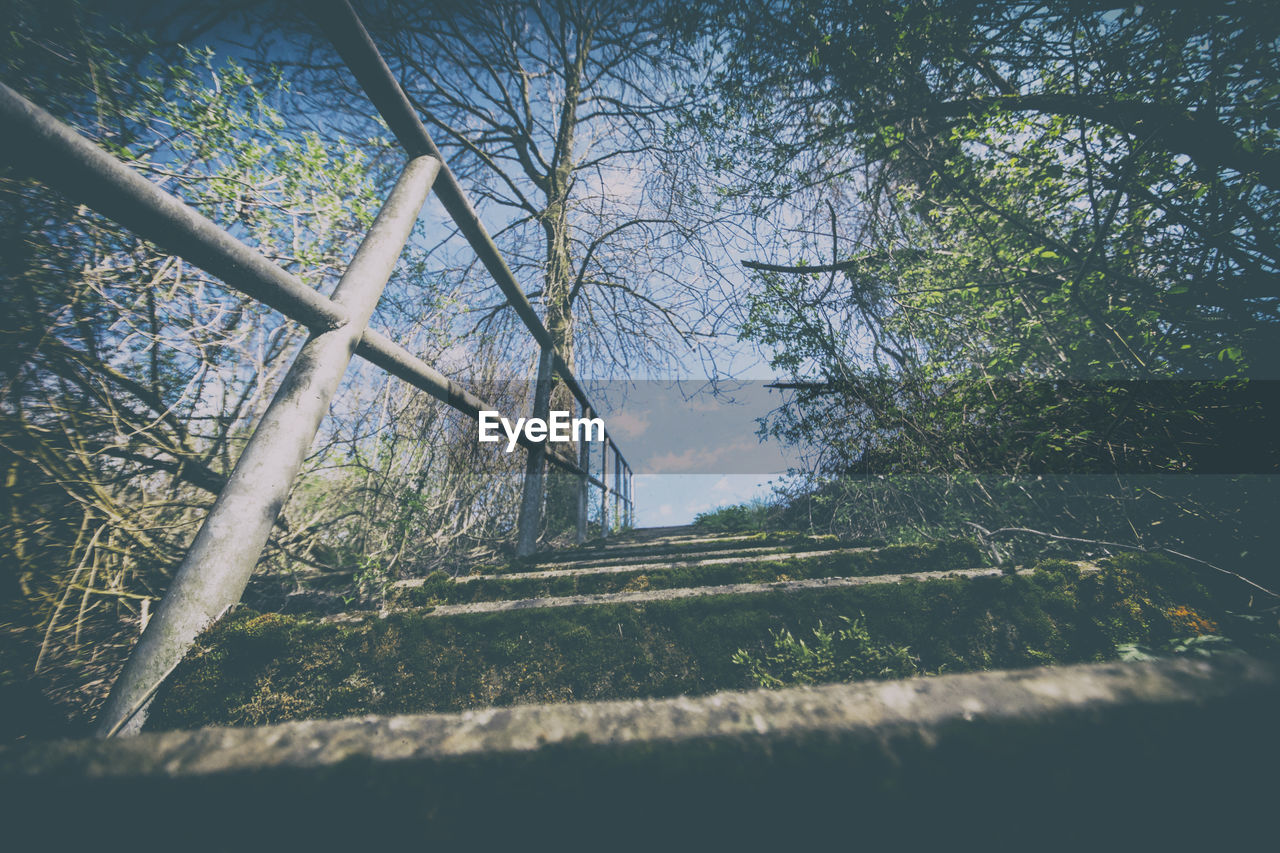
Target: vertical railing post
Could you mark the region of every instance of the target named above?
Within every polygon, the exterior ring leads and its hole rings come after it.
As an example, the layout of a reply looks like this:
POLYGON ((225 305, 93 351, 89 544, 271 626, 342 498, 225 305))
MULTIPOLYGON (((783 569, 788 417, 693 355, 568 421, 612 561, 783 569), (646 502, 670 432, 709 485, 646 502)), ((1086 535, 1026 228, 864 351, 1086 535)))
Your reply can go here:
POLYGON ((139 731, 145 719, 145 709, 156 689, 181 660, 197 634, 240 599, 317 432, 414 225, 442 162, 424 155, 409 162, 335 290, 332 300, 349 310, 349 322, 335 329, 313 332, 299 352, 202 525, 161 602, 112 689, 98 722, 99 735, 139 731))
POLYGON ((623 527, 622 517, 622 512, 623 506, 621 502, 621 480, 622 460, 620 455, 615 452, 613 477, 614 489, 613 488, 614 515, 620 529, 623 527))
MULTIPOLYGON (((517 527, 516 553, 518 557, 530 557, 536 550, 541 523, 542 505, 545 499, 545 472, 546 444, 539 442, 528 448, 517 527)), ((549 348, 543 346, 540 356, 534 398, 532 417, 546 420, 549 416, 552 381, 553 353, 549 348)))
MULTIPOLYGON (((589 440, 590 432, 586 431, 579 442, 578 461, 582 472, 578 477, 575 542, 580 545, 586 542, 587 536, 587 522, 589 494, 589 460, 590 444, 589 440)), ((589 407, 584 403, 580 405, 581 417, 585 420, 589 420, 591 416, 589 407)))
POLYGON ((632 487, 633 483, 633 474, 628 464, 625 473, 625 479, 624 484, 627 504, 627 520, 626 525, 628 529, 634 529, 634 500, 632 487))
POLYGON ((608 450, 610 441, 606 433, 605 439, 602 443, 601 473, 600 480, 602 484, 600 521, 601 525, 601 534, 603 538, 607 538, 609 534, 609 512, 608 503, 609 499, 608 476, 608 450))

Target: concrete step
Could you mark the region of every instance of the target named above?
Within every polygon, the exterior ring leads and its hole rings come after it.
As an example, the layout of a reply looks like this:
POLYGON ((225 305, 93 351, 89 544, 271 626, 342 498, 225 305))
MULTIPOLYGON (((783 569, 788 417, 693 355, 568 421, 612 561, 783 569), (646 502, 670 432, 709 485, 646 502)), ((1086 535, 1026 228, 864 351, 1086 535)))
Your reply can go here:
MULTIPOLYGON (((520 575, 550 571, 557 567, 575 568, 600 565, 617 565, 647 559, 698 559, 735 554, 748 555, 761 553, 818 550, 832 542, 835 537, 809 537, 798 534, 768 534, 773 541, 762 541, 757 534, 722 538, 697 536, 690 548, 678 543, 649 545, 641 543, 602 547, 590 547, 543 553, 531 561, 487 562, 473 568, 463 565, 456 577, 460 579, 472 576, 471 572, 481 575, 520 575)), ((349 597, 354 570, 298 574, 290 579, 290 586, 297 584, 300 588, 287 592, 281 589, 279 580, 261 576, 253 578, 246 598, 256 606, 278 611, 288 605, 297 610, 330 607, 345 596, 349 597)), ((420 584, 420 579, 410 578, 407 589, 420 584)))
POLYGON ((721 585, 736 582, 759 583, 816 577, 884 574, 901 571, 969 568, 981 564, 981 553, 969 542, 958 540, 926 545, 899 545, 880 548, 856 547, 822 548, 811 542, 790 545, 704 552, 679 552, 646 559, 630 556, 609 561, 554 564, 551 568, 516 571, 500 565, 487 572, 450 578, 442 574, 393 581, 381 602, 355 599, 347 590, 309 588, 272 598, 260 595, 248 598, 247 605, 264 612, 334 615, 353 610, 367 611, 388 607, 466 603, 474 601, 620 592, 636 588, 632 584, 660 588, 721 585))
MULTIPOLYGON (((776 545, 768 546, 715 549, 692 549, 667 552, 644 549, 631 554, 542 562, 535 564, 527 570, 513 567, 500 573, 483 573, 459 576, 459 578, 497 575, 541 576, 582 568, 636 565, 657 565, 659 560, 664 564, 686 563, 714 558, 730 558, 764 554, 783 554, 789 552, 789 546, 776 545)), ((812 550, 820 550, 815 546, 812 550)))
POLYGON ((700 537, 692 539, 639 544, 631 543, 599 547, 585 547, 542 553, 527 561, 514 562, 509 570, 514 571, 572 563, 601 562, 634 557, 654 557, 685 553, 708 553, 756 548, 774 548, 835 547, 841 544, 834 536, 817 537, 788 533, 772 533, 765 535, 752 535, 728 537, 700 537))
MULTIPOLYGON (((759 538, 760 534, 719 534, 691 533, 687 535, 677 535, 648 539, 621 537, 615 539, 598 541, 593 544, 581 546, 582 550, 592 549, 602 551, 614 551, 633 548, 653 548, 670 545, 704 544, 722 542, 740 542, 759 538)), ((557 552, 543 552, 548 556, 554 556, 557 552)))
MULTIPOLYGON (((876 549, 864 548, 834 549, 803 551, 789 551, 773 548, 760 548, 726 553, 709 552, 711 556, 702 553, 674 555, 670 558, 651 562, 637 562, 633 559, 619 562, 603 563, 566 564, 563 568, 516 573, 467 575, 455 578, 456 584, 507 578, 529 579, 659 571, 680 567, 690 567, 714 565, 803 560, 835 555, 867 552, 876 549)), ((397 582, 396 587, 411 588, 422 585, 423 579, 414 578, 397 582)))
MULTIPOLYGON (((1161 615, 1187 608, 1211 615, 1200 600, 1161 585, 1162 567, 1116 576, 1119 586, 1095 583, 1092 568, 1054 562, 1014 577, 986 568, 724 585, 681 585, 674 589, 539 598, 507 596, 503 600, 347 614, 335 619, 246 611, 233 613, 206 631, 155 698, 148 724, 161 729, 219 722, 249 724, 366 713, 418 713, 526 703, 698 695, 752 684, 742 649, 759 663, 774 653, 775 633, 785 628, 804 641, 819 624, 834 632, 848 619, 863 621, 877 647, 896 655, 905 647, 923 671, 957 671, 1048 662, 1070 663, 1114 655, 1116 641, 1150 642, 1171 630, 1161 615)), ((841 662, 849 647, 833 652, 841 662)))
POLYGON ((650 700, 520 706, 453 713, 302 721, 252 728, 208 728, 103 740, 24 742, 0 747, 0 789, 4 790, 5 838, 18 849, 101 847, 103 830, 146 805, 145 833, 129 843, 203 850, 358 849, 389 843, 420 846, 423 838, 445 849, 497 849, 545 838, 564 848, 666 849, 676 847, 801 849, 856 844, 874 849, 1002 849, 1001 837, 1052 849, 1125 849, 1248 849, 1274 834, 1274 785, 1267 784, 1280 760, 1280 732, 1273 715, 1280 702, 1280 673, 1274 664, 1242 656, 1092 664, 650 700))
MULTIPOLYGON (((694 598, 824 589, 901 583, 905 580, 924 581, 945 578, 965 578, 998 577, 1008 572, 999 568, 973 568, 971 569, 905 572, 861 577, 833 577, 760 583, 744 583, 710 586, 534 598, 438 605, 422 612, 426 616, 437 617, 549 608, 621 604, 634 604, 694 598)), ((396 610, 387 610, 376 613, 343 613, 322 617, 322 622, 353 623, 376 616, 382 618, 396 610)), ((1094 563, 1076 562, 1082 573, 1091 573, 1100 570, 1094 563)), ((1019 569, 1016 574, 1026 576, 1034 573, 1036 569, 1019 569)))
MULTIPOLYGON (((440 575, 404 580, 393 585, 383 606, 448 605, 508 599, 550 598, 682 587, 708 587, 739 583, 764 584, 782 581, 966 569, 982 566, 982 553, 969 543, 953 542, 928 545, 901 545, 882 548, 850 548, 719 555, 697 560, 671 559, 513 573, 468 576, 452 579, 440 575)), ((343 607, 323 610, 331 614, 343 607)))
MULTIPOLYGON (((540 576, 557 568, 576 568, 636 563, 644 558, 683 559, 693 560, 705 557, 783 553, 819 547, 819 543, 799 541, 789 544, 777 544, 742 548, 729 541, 719 548, 700 546, 690 549, 674 548, 653 550, 643 546, 635 546, 615 551, 591 549, 555 552, 556 558, 536 562, 518 561, 482 564, 473 570, 475 574, 458 574, 455 579, 462 581, 475 577, 518 576, 540 576)), ((342 608, 342 600, 352 598, 354 571, 332 571, 320 573, 299 573, 288 580, 289 591, 281 588, 286 585, 279 577, 255 576, 244 599, 257 609, 284 612, 332 611, 342 608)), ((423 578, 410 578, 393 584, 395 589, 412 589, 421 585, 423 578)))

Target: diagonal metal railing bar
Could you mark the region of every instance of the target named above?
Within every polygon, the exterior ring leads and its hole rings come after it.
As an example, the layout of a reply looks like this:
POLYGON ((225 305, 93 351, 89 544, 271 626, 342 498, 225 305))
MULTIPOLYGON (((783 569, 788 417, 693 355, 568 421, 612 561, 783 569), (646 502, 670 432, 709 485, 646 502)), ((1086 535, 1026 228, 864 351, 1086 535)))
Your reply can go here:
POLYGON ((417 219, 441 164, 437 159, 425 155, 409 161, 335 290, 333 302, 347 310, 350 322, 336 328, 312 333, 295 359, 181 563, 154 616, 142 634, 110 694, 98 722, 100 734, 111 735, 127 726, 140 731, 143 708, 156 688, 178 664, 200 631, 239 601, 324 417, 417 219))
MULTIPOLYGON (((0 148, 6 161, 20 165, 27 173, 163 247, 235 288, 315 331, 339 328, 350 321, 349 312, 231 235, 183 201, 165 191, 9 87, 0 82, 0 119, 8 131, 0 138, 0 148)), ((482 410, 496 409, 372 328, 363 335, 356 354, 473 418, 482 410)), ((563 454, 552 451, 550 460, 603 489, 606 485, 563 454)), ((528 449, 534 444, 521 434, 520 443, 528 449)))

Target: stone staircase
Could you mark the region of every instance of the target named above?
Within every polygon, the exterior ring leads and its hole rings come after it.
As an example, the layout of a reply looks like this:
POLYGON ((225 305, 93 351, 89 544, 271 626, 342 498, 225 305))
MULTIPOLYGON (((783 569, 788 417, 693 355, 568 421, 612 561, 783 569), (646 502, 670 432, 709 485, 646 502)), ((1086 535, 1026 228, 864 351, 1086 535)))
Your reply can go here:
MULTIPOLYGON (((1273 774, 1280 679, 1274 664, 1241 654, 1204 659, 1034 667, 1045 656, 1066 664, 1095 658, 1086 628, 1065 628, 1072 612, 1065 593, 1095 577, 1125 581, 1126 574, 1085 561, 1006 570, 987 565, 972 542, 890 547, 795 534, 711 535, 689 528, 659 528, 517 562, 482 565, 465 574, 402 580, 377 608, 235 614, 207 632, 156 698, 150 734, 102 742, 32 743, 0 748, 0 783, 21 827, 49 827, 58 802, 104 816, 146 802, 152 830, 183 832, 211 804, 261 827, 181 840, 196 849, 254 849, 288 843, 328 848, 392 836, 448 846, 545 841, 591 847, 791 844, 829 837, 894 849, 1003 831, 1052 833, 1035 846, 1090 841, 1079 816, 1111 821, 1115 835, 1093 839, 1104 850, 1124 842, 1134 813, 1182 821, 1171 843, 1218 831, 1229 812, 1232 832, 1263 825, 1264 798, 1244 774, 1252 767, 1273 774), (730 659, 737 648, 761 649, 776 629, 796 631, 853 617, 918 654, 928 678, 752 691, 730 659), (289 816, 294 808, 323 815, 303 824, 289 816)), ((1148 842, 1165 830, 1150 826, 1129 840, 1148 842)), ((1158 594, 1149 590, 1121 602, 1124 609, 1158 594)))
MULTIPOLYGON (((1000 568, 971 567, 983 558, 974 547, 954 547, 937 561, 948 568, 932 570, 919 566, 902 571, 879 573, 879 567, 919 561, 926 548, 879 548, 838 543, 834 538, 799 535, 709 537, 688 528, 662 528, 659 538, 646 531, 621 537, 621 541, 566 552, 554 552, 498 572, 478 572, 450 579, 448 590, 434 589, 448 597, 464 586, 469 603, 439 604, 427 613, 435 617, 525 609, 668 601, 681 599, 862 586, 947 578, 974 578, 1004 575, 1000 568), (621 588, 617 591, 510 598, 510 590, 575 589, 579 586, 621 588), (750 574, 756 567, 755 578, 745 582, 686 585, 688 578, 729 580, 734 575, 750 574), (647 589, 626 590, 641 579, 647 589), (569 581, 542 584, 538 581, 569 581)), ((414 593, 429 586, 426 578, 413 578, 394 583, 390 598, 391 602, 414 602, 414 593)), ((339 613, 328 620, 351 622, 363 617, 339 613)), ((1098 571, 1093 564, 1079 563, 1082 572, 1098 571)), ((1018 574, 1028 575, 1033 569, 1021 569, 1018 574)))
MULTIPOLYGON (((517 601, 502 601, 512 590, 563 589, 604 592, 641 582, 653 591, 684 588, 669 598, 728 594, 715 581, 742 580, 737 586, 768 584, 775 589, 797 577, 835 581, 856 575, 868 582, 892 582, 891 571, 877 581, 866 576, 878 574, 875 567, 917 564, 930 549, 923 547, 878 548, 854 543, 840 543, 833 537, 815 537, 793 534, 710 537, 680 528, 662 528, 664 536, 645 545, 644 531, 619 537, 623 541, 540 555, 535 559, 460 575, 420 596, 415 593, 431 586, 431 578, 414 578, 394 583, 389 599, 394 604, 430 602, 432 593, 512 605, 517 601)), ((966 543, 955 543, 950 550, 936 554, 949 570, 967 569, 983 562, 982 554, 966 543)), ((662 600, 664 596, 656 595, 636 600, 662 600)), ((919 565, 911 571, 923 571, 928 567, 919 565)), ((538 606, 563 606, 546 602, 538 606)))

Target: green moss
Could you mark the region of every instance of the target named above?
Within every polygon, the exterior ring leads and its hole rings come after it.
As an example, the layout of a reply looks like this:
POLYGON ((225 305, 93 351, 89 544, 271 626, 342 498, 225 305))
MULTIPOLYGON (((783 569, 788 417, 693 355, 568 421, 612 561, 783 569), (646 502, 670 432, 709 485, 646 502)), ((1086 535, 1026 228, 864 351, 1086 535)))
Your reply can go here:
POLYGON ((1119 642, 1159 642, 1176 632, 1166 613, 1178 604, 1211 613, 1204 591, 1178 566, 1154 556, 1118 557, 1102 573, 1081 575, 1071 566, 1053 563, 1034 577, 1004 576, 971 580, 951 579, 792 593, 771 592, 626 605, 543 609, 439 618, 413 610, 345 625, 243 610, 208 629, 156 698, 150 724, 157 729, 211 724, 254 724, 299 718, 454 710, 529 702, 570 701, 702 693, 752 686, 745 672, 731 661, 738 649, 759 650, 781 629, 805 637, 819 623, 839 625, 841 617, 860 619, 878 643, 909 647, 926 673, 1108 659, 1119 642))

